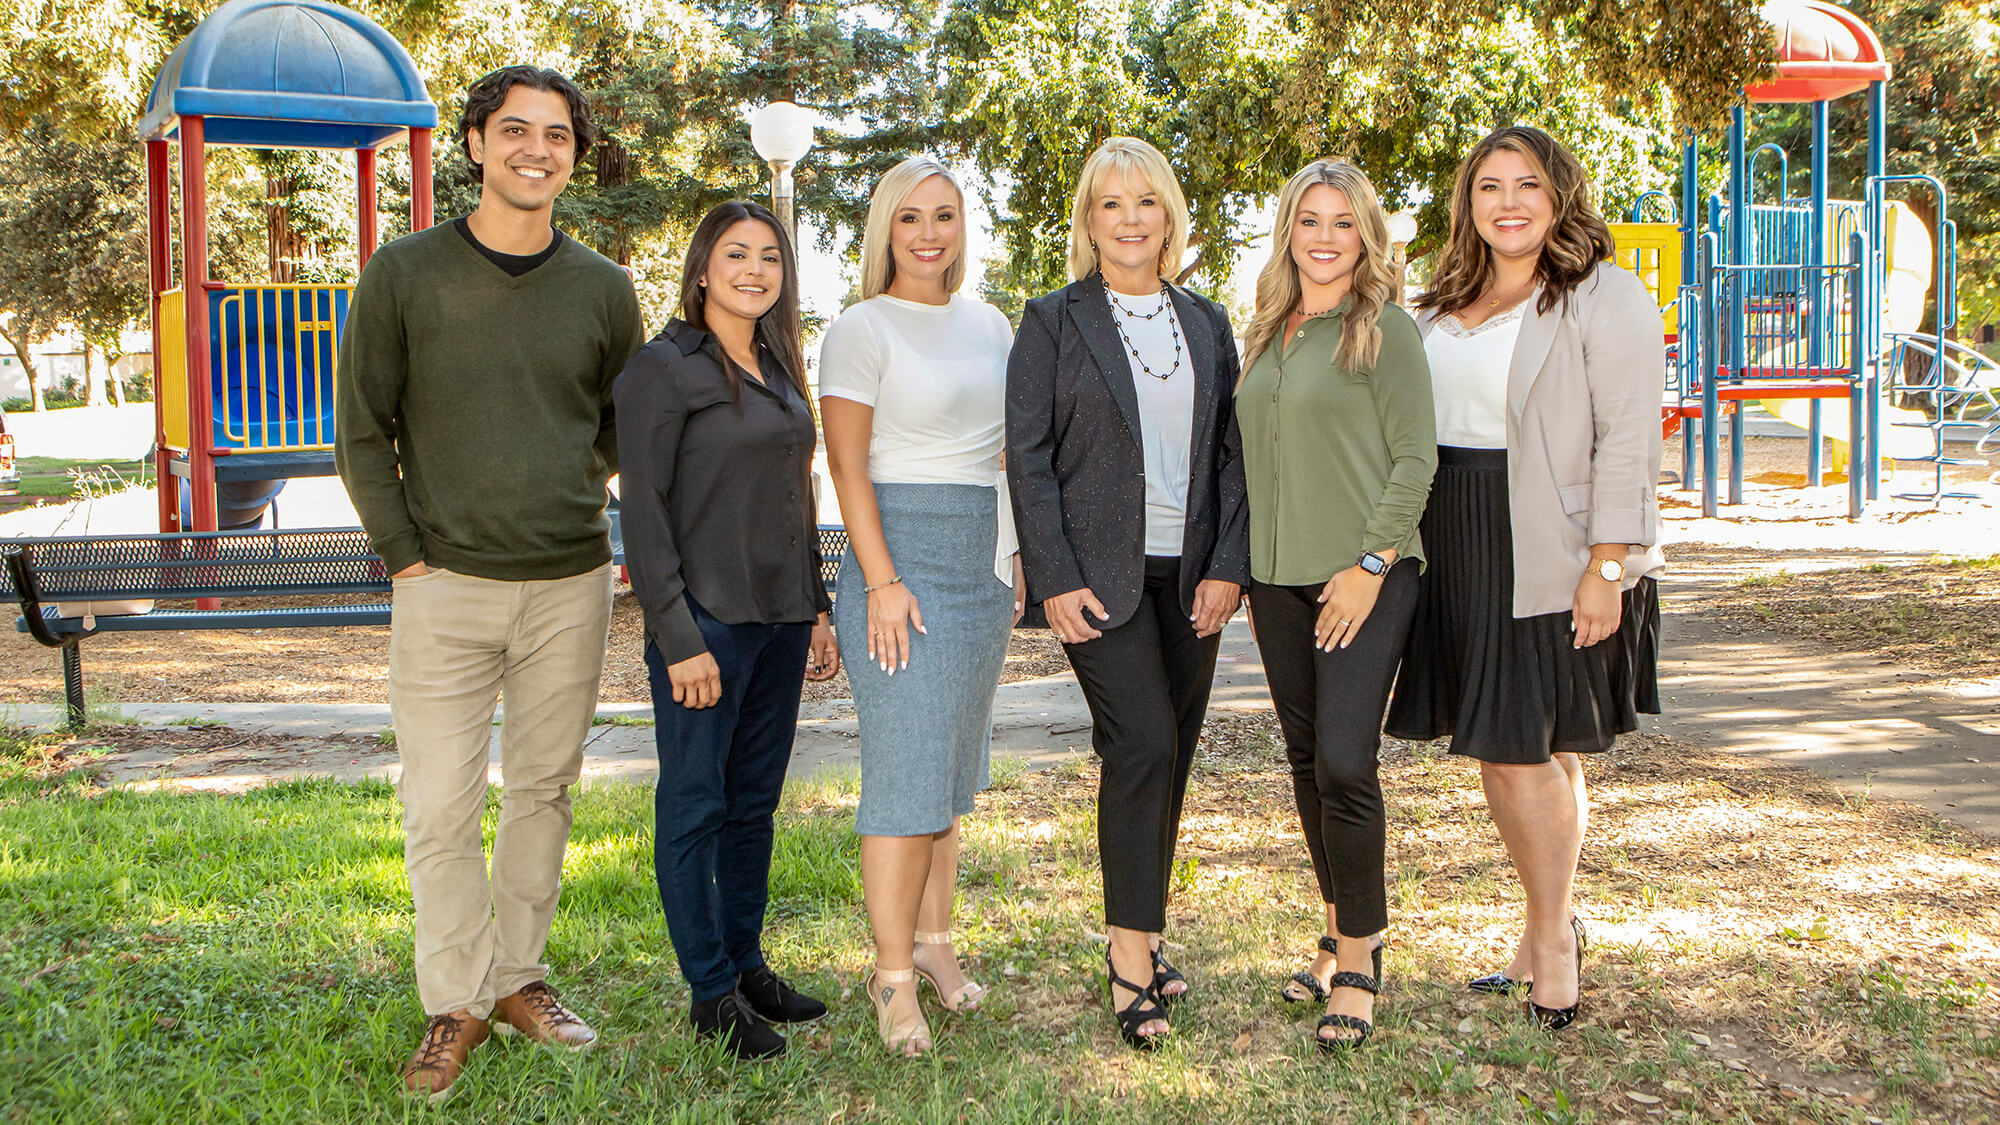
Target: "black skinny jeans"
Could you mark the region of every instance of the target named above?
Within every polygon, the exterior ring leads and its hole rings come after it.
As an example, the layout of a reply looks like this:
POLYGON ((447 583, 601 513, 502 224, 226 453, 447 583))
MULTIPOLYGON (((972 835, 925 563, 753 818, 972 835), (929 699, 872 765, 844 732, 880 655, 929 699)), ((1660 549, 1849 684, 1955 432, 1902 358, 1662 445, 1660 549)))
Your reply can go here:
POLYGON ((1254 628, 1284 740, 1302 829, 1324 902, 1334 905, 1341 936, 1368 937, 1387 928, 1385 876, 1385 813, 1377 769, 1381 726, 1389 693, 1410 632, 1418 586, 1417 566, 1413 561, 1392 567, 1374 607, 1348 648, 1325 652, 1316 647, 1315 629, 1322 586, 1281 586, 1253 583, 1250 594, 1254 628))
POLYGON ((1166 902, 1183 802, 1212 684, 1220 634, 1198 638, 1178 599, 1180 558, 1148 556, 1141 602, 1130 620, 1083 644, 1064 645, 1093 718, 1093 747, 1101 761, 1098 832, 1108 925, 1150 932, 1164 931, 1166 902))

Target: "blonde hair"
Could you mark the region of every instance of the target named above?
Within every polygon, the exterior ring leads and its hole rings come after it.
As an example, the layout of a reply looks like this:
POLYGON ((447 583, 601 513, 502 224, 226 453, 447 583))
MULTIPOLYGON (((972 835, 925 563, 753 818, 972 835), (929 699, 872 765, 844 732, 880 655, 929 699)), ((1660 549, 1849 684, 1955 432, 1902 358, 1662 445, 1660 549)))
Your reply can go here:
POLYGON ((1099 268, 1098 252, 1088 232, 1088 215, 1104 180, 1115 171, 1140 178, 1158 195, 1170 219, 1157 273, 1163 278, 1177 273, 1188 243, 1189 210, 1175 174, 1164 155, 1148 142, 1130 137, 1112 137, 1101 144, 1086 160, 1079 178, 1073 202, 1068 266, 1073 280, 1086 277, 1099 268))
POLYGON ((1334 358, 1337 365, 1354 373, 1372 367, 1379 354, 1382 336, 1379 321, 1383 309, 1401 298, 1404 262, 1389 235, 1386 216, 1372 183, 1357 166, 1345 160, 1319 159, 1292 175, 1281 191, 1276 213, 1270 256, 1259 275, 1256 290, 1255 312, 1245 336, 1242 370, 1246 375, 1252 363, 1283 331, 1286 319, 1299 306, 1303 294, 1292 252, 1292 232, 1303 196, 1312 186, 1323 184, 1340 191, 1346 198, 1362 241, 1362 255, 1352 274, 1350 293, 1352 301, 1334 358))
MULTIPOLYGON (((895 216, 918 186, 932 176, 942 177, 957 197, 962 224, 964 209, 964 192, 958 180, 946 166, 931 157, 920 155, 905 159, 882 176, 871 194, 862 247, 861 299, 866 300, 884 293, 895 278, 895 266, 890 241, 890 229, 895 216)), ((944 279, 947 294, 955 293, 961 287, 966 271, 964 239, 962 235, 957 255, 947 268, 944 279)))

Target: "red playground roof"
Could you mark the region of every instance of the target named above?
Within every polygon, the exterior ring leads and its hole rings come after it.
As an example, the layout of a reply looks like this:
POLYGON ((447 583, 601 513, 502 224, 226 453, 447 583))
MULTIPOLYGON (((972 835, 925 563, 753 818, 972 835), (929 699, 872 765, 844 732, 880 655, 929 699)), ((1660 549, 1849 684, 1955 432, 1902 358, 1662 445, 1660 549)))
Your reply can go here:
POLYGON ((1752 103, 1829 101, 1866 89, 1872 82, 1889 80, 1892 72, 1880 41, 1866 23, 1842 7, 1819 0, 1771 0, 1762 8, 1761 17, 1772 26, 1780 58, 1774 78, 1745 88, 1752 103))

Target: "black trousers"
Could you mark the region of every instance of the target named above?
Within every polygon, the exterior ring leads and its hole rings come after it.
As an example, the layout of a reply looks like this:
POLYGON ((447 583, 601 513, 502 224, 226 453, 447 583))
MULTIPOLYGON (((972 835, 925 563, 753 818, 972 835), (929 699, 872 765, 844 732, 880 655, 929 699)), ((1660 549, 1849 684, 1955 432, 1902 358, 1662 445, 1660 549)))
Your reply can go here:
POLYGON ((1093 719, 1093 747, 1101 761, 1098 834, 1108 925, 1151 932, 1164 931, 1166 902, 1184 796, 1211 689, 1220 636, 1198 637, 1179 603, 1179 558, 1148 556, 1141 602, 1131 619, 1091 641, 1065 646, 1093 719))
POLYGON ((1392 567, 1374 607, 1347 649, 1318 650, 1314 631, 1322 586, 1281 586, 1253 583, 1250 594, 1254 628, 1286 748, 1301 825, 1323 900, 1335 906, 1340 934, 1355 938, 1374 935, 1387 927, 1385 876, 1385 812, 1378 774, 1381 724, 1395 674, 1408 640, 1419 586, 1415 563, 1392 567))

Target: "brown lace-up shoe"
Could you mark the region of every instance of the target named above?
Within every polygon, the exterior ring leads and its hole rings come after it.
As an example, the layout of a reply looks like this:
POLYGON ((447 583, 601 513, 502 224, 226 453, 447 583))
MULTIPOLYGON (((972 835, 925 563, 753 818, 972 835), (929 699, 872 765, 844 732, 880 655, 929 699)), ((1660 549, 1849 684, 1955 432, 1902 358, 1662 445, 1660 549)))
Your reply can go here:
POLYGON ((488 1022, 474 1017, 465 1009, 448 1014, 435 1016, 428 1021, 418 1048, 402 1069, 402 1083, 407 1093, 438 1101, 448 1096, 472 1051, 489 1036, 488 1022))
POLYGON ((542 980, 524 986, 515 993, 498 1001, 492 1012, 496 1028, 504 1035, 518 1032, 537 1042, 570 1049, 581 1049, 592 1045, 598 1037, 594 1030, 562 1005, 555 990, 542 980))

